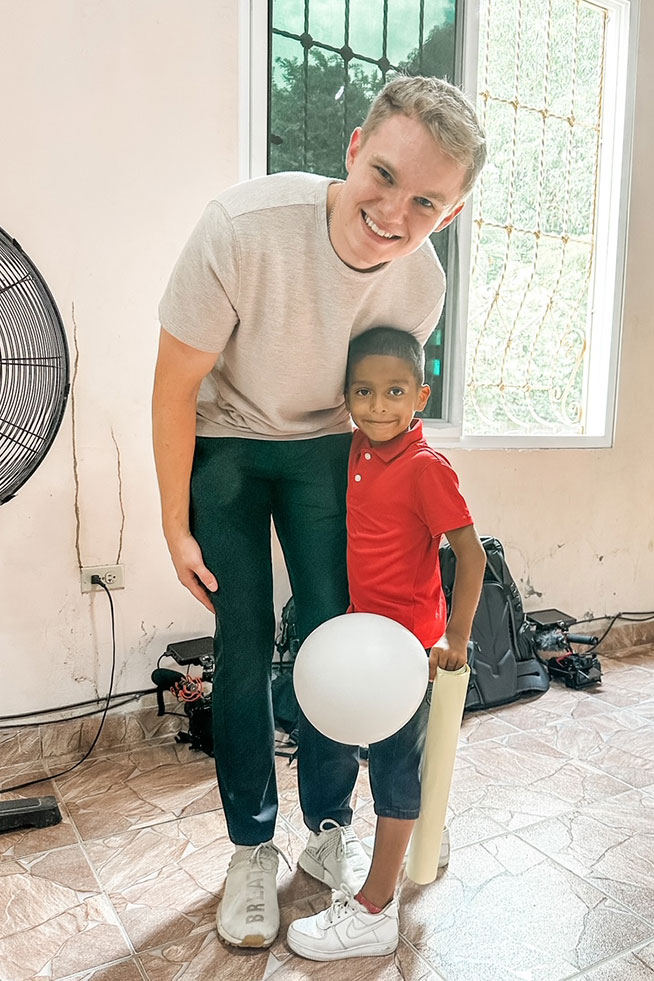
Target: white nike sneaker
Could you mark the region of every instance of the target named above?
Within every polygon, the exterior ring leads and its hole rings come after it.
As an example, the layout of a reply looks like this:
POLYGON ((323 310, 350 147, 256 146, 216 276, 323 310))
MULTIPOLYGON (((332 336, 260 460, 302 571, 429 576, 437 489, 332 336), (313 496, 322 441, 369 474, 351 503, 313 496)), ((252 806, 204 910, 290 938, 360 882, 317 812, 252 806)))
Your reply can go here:
POLYGON ((289 866, 288 860, 273 842, 269 841, 250 847, 238 847, 231 858, 226 877, 223 895, 216 914, 217 929, 220 936, 229 944, 241 947, 256 948, 268 947, 273 943, 279 930, 280 918, 276 884, 276 878, 280 853, 289 866))
POLYGON ((341 826, 331 818, 321 821, 319 834, 311 832, 306 847, 299 856, 298 864, 305 872, 334 889, 340 889, 344 884, 354 894, 358 892, 367 877, 370 866, 370 860, 351 826, 341 826))
MULTIPOLYGON (((449 865, 450 857, 450 838, 449 829, 446 825, 443 830, 438 866, 439 870, 449 865)), ((367 856, 372 859, 374 847, 374 836, 365 836, 361 841, 362 848, 367 856)))
POLYGON ((379 956, 392 953, 397 947, 399 939, 398 906, 394 898, 379 914, 372 914, 353 897, 349 889, 345 888, 334 892, 331 905, 328 909, 309 917, 296 920, 289 925, 287 936, 287 944, 293 952, 308 959, 322 961, 334 960, 352 957, 379 956))

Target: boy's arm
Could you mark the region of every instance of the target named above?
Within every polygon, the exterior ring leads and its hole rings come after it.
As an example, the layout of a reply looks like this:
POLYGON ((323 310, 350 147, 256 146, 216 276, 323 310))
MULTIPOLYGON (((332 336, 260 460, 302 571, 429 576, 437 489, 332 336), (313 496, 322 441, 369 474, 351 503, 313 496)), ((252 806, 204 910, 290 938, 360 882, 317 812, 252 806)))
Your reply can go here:
POLYGON ((445 634, 432 649, 430 656, 430 681, 435 677, 437 667, 448 670, 456 670, 467 663, 467 647, 480 595, 486 563, 486 556, 474 526, 474 524, 446 532, 446 537, 452 548, 457 559, 455 579, 452 596, 451 610, 445 634))

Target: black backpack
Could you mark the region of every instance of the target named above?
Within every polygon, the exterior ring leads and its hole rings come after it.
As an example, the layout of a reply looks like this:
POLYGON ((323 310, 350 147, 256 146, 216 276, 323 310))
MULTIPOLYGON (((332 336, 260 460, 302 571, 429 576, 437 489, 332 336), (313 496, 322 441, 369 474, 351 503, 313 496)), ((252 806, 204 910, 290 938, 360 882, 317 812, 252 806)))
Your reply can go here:
MULTIPOLYGON (((500 541, 492 537, 481 538, 486 555, 486 567, 479 605, 473 623, 471 638, 474 647, 474 656, 471 660, 471 676, 464 711, 480 709, 506 704, 525 696, 547 691, 549 687, 549 675, 546 667, 537 655, 532 633, 526 620, 520 594, 508 568, 500 541)), ((450 544, 444 544, 440 550, 442 584, 449 612, 456 567, 456 558, 450 544)))

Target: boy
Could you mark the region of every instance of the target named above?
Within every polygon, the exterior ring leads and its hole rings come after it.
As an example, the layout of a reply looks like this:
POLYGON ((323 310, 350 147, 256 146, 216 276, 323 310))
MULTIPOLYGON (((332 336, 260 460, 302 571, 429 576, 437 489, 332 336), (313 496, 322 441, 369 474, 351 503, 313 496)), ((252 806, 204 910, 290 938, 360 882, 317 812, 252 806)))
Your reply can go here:
MULTIPOLYGON (((453 470, 445 458, 429 447, 422 434, 422 423, 413 414, 425 408, 431 390, 424 383, 424 351, 415 337, 404 331, 379 326, 358 336, 350 344, 346 380, 346 402, 357 428, 351 447, 347 498, 348 568, 352 612, 369 612, 387 616, 403 624, 418 637, 429 655, 431 681, 439 668, 453 670, 464 666, 472 622, 479 598, 486 558, 453 470), (457 557, 457 570, 449 622, 440 579, 438 551, 441 534, 445 534, 457 557)), ((346 887, 336 892, 330 909, 290 924, 287 940, 292 951, 311 959, 326 960, 391 953, 398 946, 398 906, 393 893, 420 804, 420 764, 429 709, 428 694, 415 715, 398 733, 369 747, 370 781, 378 819, 372 865, 366 881, 355 897, 346 887)))

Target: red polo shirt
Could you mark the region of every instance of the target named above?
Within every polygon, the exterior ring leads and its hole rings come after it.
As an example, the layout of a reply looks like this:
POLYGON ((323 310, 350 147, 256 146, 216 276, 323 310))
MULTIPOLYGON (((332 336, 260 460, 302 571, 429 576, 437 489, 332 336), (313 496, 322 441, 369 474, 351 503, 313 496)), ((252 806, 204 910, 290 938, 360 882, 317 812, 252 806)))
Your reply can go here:
POLYGON ((350 611, 375 613, 390 617, 411 630, 426 648, 434 645, 444 633, 447 620, 446 604, 441 585, 438 550, 442 533, 474 523, 458 487, 458 479, 447 459, 428 445, 423 435, 422 421, 416 418, 407 432, 375 448, 361 431, 355 430, 350 455, 347 499, 348 571, 351 602, 350 611))

